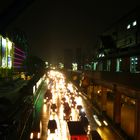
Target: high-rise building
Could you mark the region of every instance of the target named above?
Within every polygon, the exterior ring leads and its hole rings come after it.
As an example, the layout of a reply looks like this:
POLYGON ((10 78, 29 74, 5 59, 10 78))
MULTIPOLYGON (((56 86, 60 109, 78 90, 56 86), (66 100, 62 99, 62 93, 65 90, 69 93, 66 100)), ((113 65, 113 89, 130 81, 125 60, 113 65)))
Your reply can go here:
POLYGON ((73 57, 73 53, 72 49, 65 49, 64 52, 64 68, 67 69, 72 69, 73 57))
POLYGON ((75 56, 76 54, 75 59, 77 60, 75 60, 78 66, 78 70, 80 70, 82 65, 82 49, 80 48, 76 48, 75 56))

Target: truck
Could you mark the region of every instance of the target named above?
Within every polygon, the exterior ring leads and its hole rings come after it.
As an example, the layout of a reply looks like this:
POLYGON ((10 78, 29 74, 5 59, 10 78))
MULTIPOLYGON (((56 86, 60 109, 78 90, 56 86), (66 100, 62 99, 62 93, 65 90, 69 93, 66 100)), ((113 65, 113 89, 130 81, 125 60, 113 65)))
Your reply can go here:
POLYGON ((67 122, 67 132, 68 140, 89 140, 86 132, 85 131, 84 127, 83 126, 80 121, 71 121, 67 122))

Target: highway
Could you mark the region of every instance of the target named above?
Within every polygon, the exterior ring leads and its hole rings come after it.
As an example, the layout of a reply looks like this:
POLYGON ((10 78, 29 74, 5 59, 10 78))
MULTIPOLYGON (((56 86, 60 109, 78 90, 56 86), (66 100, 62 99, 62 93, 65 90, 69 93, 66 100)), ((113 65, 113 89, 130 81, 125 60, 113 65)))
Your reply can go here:
MULTIPOLYGON (((41 124, 40 129, 40 139, 43 140, 69 140, 69 134, 67 128, 67 122, 64 118, 64 102, 67 102, 71 108, 71 116, 69 121, 79 121, 79 113, 77 107, 79 105, 81 105, 89 121, 90 129, 91 130, 97 130, 103 140, 121 140, 121 139, 113 130, 108 124, 106 120, 102 120, 98 119, 98 115, 96 114, 92 105, 85 96, 81 95, 83 94, 79 92, 78 91, 72 83, 66 83, 65 80, 65 76, 63 76, 63 74, 53 71, 48 74, 45 82, 40 91, 40 95, 37 103, 34 109, 39 111, 40 116, 38 116, 40 119, 41 124), (57 130, 53 133, 49 133, 48 128, 48 124, 49 120, 54 120, 52 119, 56 120, 57 126, 57 130), (50 92, 51 90, 52 97, 49 101, 44 101, 44 96, 49 88, 50 92), (51 111, 51 105, 55 103, 57 107, 57 111, 51 111), (76 102, 76 103, 75 107, 71 107, 72 103, 72 96, 76 102), (65 101, 61 99, 65 98, 65 101)), ((87 133, 87 137, 88 135, 90 131, 88 131, 87 133)))

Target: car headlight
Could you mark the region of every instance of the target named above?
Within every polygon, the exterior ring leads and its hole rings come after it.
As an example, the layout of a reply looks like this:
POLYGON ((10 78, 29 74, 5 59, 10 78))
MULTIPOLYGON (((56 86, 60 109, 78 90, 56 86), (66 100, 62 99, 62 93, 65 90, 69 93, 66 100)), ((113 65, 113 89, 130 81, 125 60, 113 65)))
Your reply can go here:
POLYGON ((84 112, 84 109, 82 107, 81 112, 84 112))
POLYGON ((108 124, 104 119, 103 122, 107 127, 108 125, 108 124))

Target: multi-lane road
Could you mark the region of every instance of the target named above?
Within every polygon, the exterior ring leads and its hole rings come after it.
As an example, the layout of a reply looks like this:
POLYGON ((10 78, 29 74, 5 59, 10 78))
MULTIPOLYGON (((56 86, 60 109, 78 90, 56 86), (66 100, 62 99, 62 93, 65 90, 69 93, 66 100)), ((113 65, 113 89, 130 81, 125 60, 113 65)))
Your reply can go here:
POLYGON ((71 107, 71 96, 73 96, 75 101, 76 101, 76 105, 82 105, 83 108, 89 121, 90 126, 91 130, 97 130, 103 140, 121 140, 120 136, 117 134, 115 132, 107 123, 106 120, 102 120, 98 119, 98 115, 96 114, 92 105, 85 96, 82 95, 72 84, 73 83, 66 83, 65 81, 65 77, 61 74, 57 72, 51 72, 46 76, 48 77, 44 83, 44 84, 41 89, 39 95, 40 95, 35 107, 35 110, 38 110, 40 116, 39 116, 41 124, 40 130, 41 132, 41 140, 52 140, 50 139, 57 140, 68 140, 68 136, 67 125, 66 120, 64 120, 64 106, 62 102, 62 98, 64 98, 71 108, 71 116, 70 120, 74 121, 78 121, 79 119, 79 114, 76 107, 74 108, 71 107), (55 119, 57 124, 57 129, 56 133, 50 134, 52 133, 48 133, 48 121, 54 119, 55 119), (44 103, 44 94, 46 93, 47 89, 50 89, 52 94, 52 99, 44 103), (52 103, 55 103, 57 107, 57 111, 55 112, 51 112, 51 107, 52 103))

